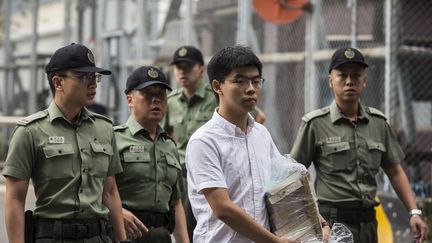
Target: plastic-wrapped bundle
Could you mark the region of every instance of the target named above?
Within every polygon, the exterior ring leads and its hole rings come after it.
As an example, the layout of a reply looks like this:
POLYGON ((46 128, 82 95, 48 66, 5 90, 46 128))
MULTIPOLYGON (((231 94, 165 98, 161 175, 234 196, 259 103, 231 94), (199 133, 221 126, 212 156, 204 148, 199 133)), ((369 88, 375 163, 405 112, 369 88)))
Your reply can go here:
POLYGON ((281 157, 272 161, 272 167, 268 189, 266 195, 266 203, 269 214, 270 226, 272 232, 281 237, 293 240, 297 240, 322 239, 322 230, 318 215, 318 211, 308 178, 309 174, 304 166, 297 163, 289 157, 281 157))
MULTIPOLYGON (((332 227, 329 238, 328 243, 354 243, 353 236, 350 230, 344 225, 340 223, 334 223, 332 227)), ((310 239, 308 240, 303 241, 300 243, 321 243, 323 242, 317 239, 310 239)))
MULTIPOLYGON (((322 242, 323 233, 319 219, 319 213, 314 193, 310 185, 309 178, 309 174, 306 168, 292 159, 288 154, 284 157, 280 157, 272 161, 272 167, 268 176, 269 179, 266 186, 266 203, 269 214, 270 227, 272 232, 280 237, 292 240, 299 240, 303 242, 314 243, 322 242)), ((335 224, 332 228, 330 236, 329 243, 353 243, 353 237, 350 231, 343 224, 335 224)))

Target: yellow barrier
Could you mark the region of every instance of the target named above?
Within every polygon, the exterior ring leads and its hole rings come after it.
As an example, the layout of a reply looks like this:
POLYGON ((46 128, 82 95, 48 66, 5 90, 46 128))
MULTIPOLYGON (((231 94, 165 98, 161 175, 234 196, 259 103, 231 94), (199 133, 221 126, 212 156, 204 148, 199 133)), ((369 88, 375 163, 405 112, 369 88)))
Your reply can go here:
MULTIPOLYGON (((378 224, 378 243, 393 243, 393 231, 390 222, 385 213, 383 209, 382 204, 380 204, 376 209, 376 217, 378 224)), ((379 201, 379 198, 376 198, 377 201, 379 201)))

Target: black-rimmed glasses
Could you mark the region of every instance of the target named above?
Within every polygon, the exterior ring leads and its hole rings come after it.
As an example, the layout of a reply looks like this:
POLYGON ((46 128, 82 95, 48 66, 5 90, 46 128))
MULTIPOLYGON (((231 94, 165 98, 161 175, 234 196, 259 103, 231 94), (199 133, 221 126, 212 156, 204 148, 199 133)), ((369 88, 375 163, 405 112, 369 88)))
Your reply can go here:
POLYGON ((237 78, 230 80, 238 86, 241 87, 245 87, 251 84, 254 88, 258 89, 262 88, 265 79, 260 77, 251 78, 243 77, 235 77, 237 78))
POLYGON ((84 83, 88 84, 93 82, 100 83, 101 79, 101 75, 100 74, 90 73, 83 73, 75 72, 71 75, 62 75, 62 77, 67 77, 74 78, 79 80, 83 83, 84 83))

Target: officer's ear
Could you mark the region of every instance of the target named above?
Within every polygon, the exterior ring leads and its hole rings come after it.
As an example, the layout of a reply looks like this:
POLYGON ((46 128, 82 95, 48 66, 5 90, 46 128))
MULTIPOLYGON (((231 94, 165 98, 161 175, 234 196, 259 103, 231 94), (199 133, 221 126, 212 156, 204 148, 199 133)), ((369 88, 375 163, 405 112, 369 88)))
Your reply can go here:
POLYGON ((126 99, 128 107, 131 107, 132 106, 132 102, 133 96, 132 98, 133 94, 133 90, 131 91, 126 95, 126 99))
POLYGON ((328 76, 329 87, 332 88, 332 79, 330 73, 328 76))
POLYGON ((63 89, 62 83, 63 77, 62 77, 58 75, 54 75, 51 81, 52 82, 54 87, 56 91, 62 91, 63 89))
POLYGON ((203 77, 205 70, 205 66, 200 64, 197 65, 199 65, 200 75, 202 75, 203 77))

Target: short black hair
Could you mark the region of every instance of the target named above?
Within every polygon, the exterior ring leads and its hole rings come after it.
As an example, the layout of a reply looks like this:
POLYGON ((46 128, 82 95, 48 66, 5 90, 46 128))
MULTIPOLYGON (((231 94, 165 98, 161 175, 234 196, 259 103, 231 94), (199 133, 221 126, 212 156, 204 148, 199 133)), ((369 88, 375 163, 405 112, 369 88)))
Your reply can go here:
MULTIPOLYGON (((258 70, 260 76, 262 76, 262 63, 249 47, 243 46, 237 46, 231 47, 226 47, 217 52, 211 59, 207 67, 207 71, 210 83, 214 80, 216 80, 223 84, 226 77, 235 69, 241 67, 256 67, 258 70)), ((218 104, 219 102, 219 98, 217 93, 213 91, 216 97, 218 104)))

